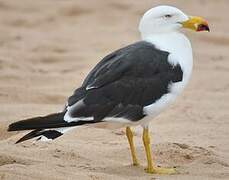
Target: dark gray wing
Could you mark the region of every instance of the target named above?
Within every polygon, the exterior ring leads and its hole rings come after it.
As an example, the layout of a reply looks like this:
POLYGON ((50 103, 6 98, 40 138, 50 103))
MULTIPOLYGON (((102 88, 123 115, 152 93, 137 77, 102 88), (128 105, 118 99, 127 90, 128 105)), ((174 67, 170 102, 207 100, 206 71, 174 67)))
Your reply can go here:
POLYGON ((134 44, 133 44, 118 50, 110 54, 102 59, 89 74, 85 79, 82 86, 87 88, 88 89, 97 88, 102 86, 120 77, 124 71, 125 72, 132 64, 131 57, 129 57, 134 50, 134 49, 138 49, 143 43, 144 42, 139 42, 134 44))
POLYGON ((95 67, 88 75, 80 88, 75 91, 68 101, 68 105, 73 107, 80 99, 84 101, 78 106, 74 106, 69 113, 70 116, 74 118, 79 117, 93 117, 93 120, 100 121, 106 117, 122 117, 133 121, 138 120, 144 117, 143 111, 143 107, 153 103, 165 94, 168 93, 168 87, 171 82, 177 82, 182 80, 183 74, 180 65, 171 65, 167 60, 169 53, 158 49, 148 42, 141 41, 116 51, 113 53, 107 56, 99 63, 95 67))

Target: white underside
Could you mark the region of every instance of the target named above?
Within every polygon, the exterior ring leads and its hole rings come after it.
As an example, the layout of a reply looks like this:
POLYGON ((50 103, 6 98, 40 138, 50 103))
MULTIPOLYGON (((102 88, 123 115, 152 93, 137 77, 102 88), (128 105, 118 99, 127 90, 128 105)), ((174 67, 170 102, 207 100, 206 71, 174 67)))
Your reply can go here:
MULTIPOLYGON (((169 93, 164 95, 158 100, 152 104, 144 107, 143 110, 146 117, 139 121, 135 122, 122 118, 105 118, 103 123, 97 123, 89 126, 94 126, 104 128, 118 128, 129 125, 131 126, 138 125, 147 126, 150 121, 170 105, 182 91, 187 84, 190 78, 192 71, 193 61, 191 44, 190 43, 186 36, 181 33, 177 32, 173 32, 171 33, 158 33, 154 35, 143 37, 141 38, 144 40, 151 43, 161 50, 166 51, 170 53, 168 57, 169 62, 173 65, 179 64, 183 72, 183 77, 182 81, 175 83, 171 83, 169 86, 169 93)), ((89 121, 94 119, 91 117, 83 118, 85 117, 71 118, 67 112, 64 118, 65 121, 70 122, 80 120, 89 121)), ((83 102, 81 100, 74 105, 68 108, 70 113, 71 109, 83 102)))

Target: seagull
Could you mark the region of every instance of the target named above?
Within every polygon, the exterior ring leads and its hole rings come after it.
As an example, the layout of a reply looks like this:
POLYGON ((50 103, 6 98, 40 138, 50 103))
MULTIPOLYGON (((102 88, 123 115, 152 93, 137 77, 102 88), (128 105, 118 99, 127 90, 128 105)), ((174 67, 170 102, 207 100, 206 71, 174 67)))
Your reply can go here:
POLYGON ((141 36, 141 40, 113 52, 103 58, 89 73, 82 83, 67 100, 65 107, 61 112, 19 121, 9 125, 8 131, 33 130, 15 142, 18 143, 33 138, 37 138, 37 140, 52 140, 62 135, 70 129, 85 125, 91 125, 109 127, 126 127, 126 135, 129 143, 132 160, 132 164, 135 166, 139 165, 133 140, 133 133, 130 127, 140 125, 143 127, 143 134, 142 138, 145 149, 147 163, 146 172, 156 174, 173 174, 177 172, 174 168, 169 168, 157 167, 152 159, 150 141, 149 128, 149 124, 153 119, 170 105, 182 91, 187 84, 192 74, 193 60, 192 50, 190 40, 180 31, 183 29, 190 29, 197 32, 204 31, 209 31, 209 27, 207 21, 200 17, 187 15, 175 7, 163 5, 152 8, 145 13, 141 19, 139 25, 139 29, 141 36))

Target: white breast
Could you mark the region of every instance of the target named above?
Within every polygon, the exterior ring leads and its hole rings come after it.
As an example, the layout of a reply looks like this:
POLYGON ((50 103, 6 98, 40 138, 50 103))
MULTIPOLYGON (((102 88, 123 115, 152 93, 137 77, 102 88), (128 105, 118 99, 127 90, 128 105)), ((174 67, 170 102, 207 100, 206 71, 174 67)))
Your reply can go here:
POLYGON ((169 87, 170 89, 170 93, 166 94, 163 96, 158 100, 152 104, 144 107, 144 110, 143 108, 145 114, 150 116, 151 118, 156 116, 170 104, 171 104, 182 91, 187 84, 191 76, 193 63, 192 50, 190 42, 186 37, 186 36, 182 34, 177 32, 176 33, 172 32, 174 33, 164 34, 158 34, 154 36, 147 37, 147 38, 143 37, 143 39, 153 44, 158 48, 162 50, 166 51, 170 53, 168 57, 170 59, 168 59, 170 63, 175 65, 175 64, 179 63, 183 72, 183 77, 182 81, 175 83, 171 83, 169 87))

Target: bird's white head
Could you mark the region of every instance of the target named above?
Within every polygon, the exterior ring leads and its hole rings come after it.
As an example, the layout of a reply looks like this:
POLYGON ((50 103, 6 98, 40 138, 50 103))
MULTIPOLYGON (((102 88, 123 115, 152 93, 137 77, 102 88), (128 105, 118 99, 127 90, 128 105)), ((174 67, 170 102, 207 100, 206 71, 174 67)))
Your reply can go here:
POLYGON ((191 29, 197 31, 209 31, 209 29, 207 21, 200 17, 194 16, 188 16, 180 10, 174 7, 170 6, 157 6, 147 11, 143 16, 140 22, 139 26, 139 30, 143 36, 158 33, 165 33, 178 31, 182 28, 186 28, 191 29))

